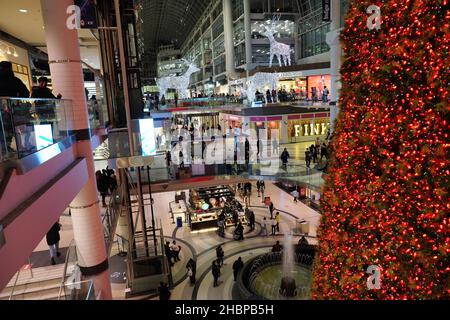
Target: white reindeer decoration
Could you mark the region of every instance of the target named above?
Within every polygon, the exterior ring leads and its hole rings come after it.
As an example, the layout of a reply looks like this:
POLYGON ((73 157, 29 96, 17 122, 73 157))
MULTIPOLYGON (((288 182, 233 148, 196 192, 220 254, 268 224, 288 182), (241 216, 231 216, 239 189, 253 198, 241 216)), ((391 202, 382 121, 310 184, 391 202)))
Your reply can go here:
POLYGON ((177 89, 180 99, 184 99, 188 97, 187 91, 190 83, 190 76, 194 73, 201 70, 196 66, 194 62, 183 58, 182 60, 188 67, 187 71, 181 76, 171 76, 163 77, 156 79, 156 83, 160 93, 160 97, 167 95, 167 89, 177 89))
POLYGON ((268 38, 270 42, 270 58, 269 67, 272 67, 272 63, 274 55, 276 55, 279 63, 280 67, 282 67, 282 58, 284 61, 285 66, 291 65, 291 49, 289 45, 275 41, 274 34, 276 31, 276 23, 280 21, 281 15, 279 14, 273 16, 272 20, 271 25, 268 26, 264 25, 266 30, 261 34, 268 38))

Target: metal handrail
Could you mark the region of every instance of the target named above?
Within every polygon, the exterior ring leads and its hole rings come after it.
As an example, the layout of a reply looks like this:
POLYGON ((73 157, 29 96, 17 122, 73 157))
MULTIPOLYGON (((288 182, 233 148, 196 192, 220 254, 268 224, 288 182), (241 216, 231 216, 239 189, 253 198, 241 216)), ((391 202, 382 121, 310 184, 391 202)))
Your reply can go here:
MULTIPOLYGON (((9 300, 12 300, 14 294, 15 288, 16 288, 20 273, 21 273, 22 269, 21 267, 18 272, 12 289, 9 298, 9 300)), ((28 258, 28 264, 30 267, 30 271, 32 279, 33 277, 32 265, 30 259, 30 258, 28 258)))

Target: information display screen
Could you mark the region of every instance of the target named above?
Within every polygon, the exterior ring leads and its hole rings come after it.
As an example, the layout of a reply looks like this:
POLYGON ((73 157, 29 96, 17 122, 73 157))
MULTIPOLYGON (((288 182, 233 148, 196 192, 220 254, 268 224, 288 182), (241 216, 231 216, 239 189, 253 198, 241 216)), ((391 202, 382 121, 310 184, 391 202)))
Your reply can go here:
POLYGON ((142 156, 151 156, 156 155, 156 141, 154 125, 154 120, 152 119, 139 119, 140 138, 142 150, 142 156))
POLYGON ((54 144, 53 134, 52 129, 52 125, 50 124, 45 124, 41 125, 34 125, 35 137, 37 150, 40 150, 54 144))

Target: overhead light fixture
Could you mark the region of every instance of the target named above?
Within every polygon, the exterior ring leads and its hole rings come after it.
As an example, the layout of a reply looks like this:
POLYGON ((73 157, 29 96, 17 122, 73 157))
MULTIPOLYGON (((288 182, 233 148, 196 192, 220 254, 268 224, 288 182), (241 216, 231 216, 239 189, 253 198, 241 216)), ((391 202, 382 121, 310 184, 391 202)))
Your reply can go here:
POLYGON ((7 49, 6 53, 9 55, 11 55, 12 54, 10 49, 8 46, 7 49))
POLYGON ((27 13, 29 11, 26 9, 19 9, 19 12, 23 13, 27 13))
POLYGON ((17 58, 18 56, 17 52, 14 48, 14 52, 13 56, 17 58))

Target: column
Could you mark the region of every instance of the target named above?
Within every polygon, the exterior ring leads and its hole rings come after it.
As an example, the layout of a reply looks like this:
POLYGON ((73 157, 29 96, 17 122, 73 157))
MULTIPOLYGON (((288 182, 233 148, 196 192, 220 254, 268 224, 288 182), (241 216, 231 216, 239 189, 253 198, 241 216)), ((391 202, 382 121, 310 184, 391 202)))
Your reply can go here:
POLYGON ((336 119, 339 111, 338 106, 339 95, 339 91, 341 87, 340 78, 340 74, 341 60, 342 50, 339 37, 340 29, 340 0, 332 0, 331 5, 331 18, 332 20, 330 28, 331 30, 327 35, 326 39, 327 43, 330 47, 330 55, 331 63, 330 67, 331 71, 330 106, 330 121, 331 125, 330 129, 333 133, 336 119))
POLYGON ((228 79, 232 78, 234 79, 236 78, 235 67, 235 62, 234 43, 233 38, 234 32, 234 28, 232 10, 232 0, 223 0, 223 9, 224 31, 224 41, 225 51, 226 67, 226 71, 228 79))
POLYGON ((73 114, 72 129, 78 139, 75 148, 77 156, 86 158, 89 180, 70 205, 71 209, 74 236, 77 248, 78 261, 82 273, 86 279, 93 279, 96 295, 100 295, 100 299, 111 299, 111 290, 108 266, 108 258, 105 246, 100 208, 97 193, 94 163, 90 137, 89 121, 84 88, 84 83, 77 30, 69 30, 65 24, 69 16, 66 12, 67 8, 73 4, 73 0, 41 0, 41 4, 45 29, 47 47, 51 74, 54 91, 62 94, 63 98, 71 100, 73 114))
POLYGON ((283 115, 282 117, 282 121, 280 121, 281 127, 280 125, 281 135, 281 139, 280 144, 288 143, 292 141, 289 140, 288 123, 288 115, 283 115))
MULTIPOLYGON (((245 39, 246 61, 246 71, 248 72, 253 69, 252 58, 252 48, 251 27, 251 7, 250 0, 243 0, 244 2, 244 21, 245 39)), ((248 78, 248 74, 247 72, 247 76, 248 78)))

